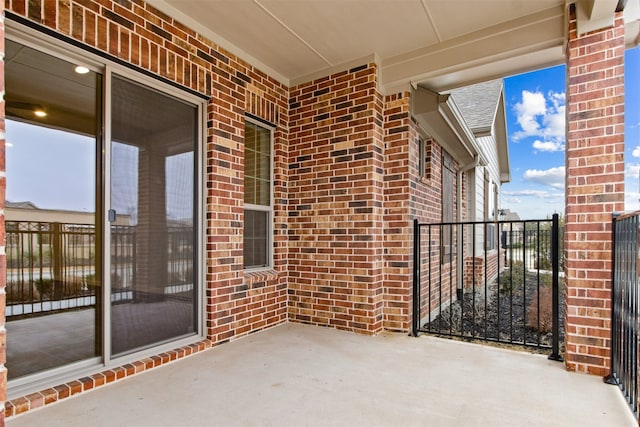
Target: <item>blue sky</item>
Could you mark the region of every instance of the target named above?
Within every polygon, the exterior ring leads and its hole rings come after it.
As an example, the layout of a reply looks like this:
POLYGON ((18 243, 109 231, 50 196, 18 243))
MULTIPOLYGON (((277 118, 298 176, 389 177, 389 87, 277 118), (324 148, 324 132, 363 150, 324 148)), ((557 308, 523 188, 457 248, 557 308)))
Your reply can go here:
MULTIPOLYGON (((88 212, 95 212, 95 138, 61 130, 32 125, 12 120, 6 120, 7 147, 6 152, 7 200, 14 202, 30 201, 40 208, 47 209, 88 212)), ((133 224, 137 219, 138 149, 129 145, 114 143, 113 157, 116 165, 112 171, 112 194, 111 207, 121 214, 129 214, 133 224)), ((167 215, 171 218, 182 219, 192 217, 193 169, 193 152, 188 152, 167 157, 165 162, 167 215)))
POLYGON ((31 201, 41 208, 91 212, 95 211, 95 139, 64 131, 30 125, 12 120, 6 120, 6 172, 7 182, 6 197, 8 201, 16 202, 31 201))
MULTIPOLYGON (((505 78, 505 94, 511 173, 511 182, 502 186, 502 207, 517 212, 522 219, 545 218, 555 213, 564 214, 565 140, 565 65, 505 78)), ((639 188, 638 167, 640 156, 639 126, 640 122, 640 102, 637 96, 640 92, 640 80, 634 77, 640 75, 640 48, 627 51, 625 59, 625 102, 625 191, 625 211, 638 209, 639 188)))

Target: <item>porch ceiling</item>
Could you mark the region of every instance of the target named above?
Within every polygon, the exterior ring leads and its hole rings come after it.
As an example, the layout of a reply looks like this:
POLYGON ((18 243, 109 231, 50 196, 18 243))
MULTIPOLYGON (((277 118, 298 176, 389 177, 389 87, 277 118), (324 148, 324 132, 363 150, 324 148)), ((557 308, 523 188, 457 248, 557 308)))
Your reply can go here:
MULTIPOLYGON (((340 0, 208 0, 147 0, 151 5, 198 31, 233 53, 271 74, 287 85, 295 85, 354 64, 361 64, 364 58, 379 63, 382 89, 387 93, 406 88, 410 82, 439 91, 494 78, 502 77, 564 62, 565 18, 565 0, 340 0)), ((608 5, 610 0, 594 0, 608 5)))

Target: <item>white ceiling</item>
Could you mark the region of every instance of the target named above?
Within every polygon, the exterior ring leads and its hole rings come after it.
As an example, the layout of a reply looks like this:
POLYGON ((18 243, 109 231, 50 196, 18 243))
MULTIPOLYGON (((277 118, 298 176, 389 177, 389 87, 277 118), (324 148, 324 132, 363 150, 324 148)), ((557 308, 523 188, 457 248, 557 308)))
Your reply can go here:
MULTIPOLYGON (((381 85, 385 93, 406 88, 409 83, 421 84, 436 90, 441 90, 557 64, 564 62, 565 21, 565 0, 208 0, 147 0, 150 4, 188 26, 288 85, 293 85, 354 65, 361 65, 364 59, 376 61, 380 67, 381 85)), ((640 0, 628 0, 637 4, 640 0)))

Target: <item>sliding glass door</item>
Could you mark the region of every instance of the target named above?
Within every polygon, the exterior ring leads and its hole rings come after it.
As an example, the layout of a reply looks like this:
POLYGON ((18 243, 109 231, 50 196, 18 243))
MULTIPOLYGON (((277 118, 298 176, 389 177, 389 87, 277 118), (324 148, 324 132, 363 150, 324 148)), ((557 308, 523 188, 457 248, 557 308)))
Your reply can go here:
POLYGON ((6 43, 6 168, 7 184, 6 221, 7 293, 6 298, 8 379, 21 386, 51 376, 108 362, 123 356, 185 338, 185 342, 198 334, 198 299, 197 228, 200 101, 177 90, 131 73, 120 76, 94 58, 91 66, 8 39, 6 43))

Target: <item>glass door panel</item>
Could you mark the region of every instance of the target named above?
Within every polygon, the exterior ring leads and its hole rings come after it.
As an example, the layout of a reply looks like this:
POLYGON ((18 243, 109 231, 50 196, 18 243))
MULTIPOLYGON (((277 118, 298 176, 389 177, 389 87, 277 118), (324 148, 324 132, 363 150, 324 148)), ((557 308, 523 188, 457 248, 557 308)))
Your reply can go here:
POLYGON ((194 184, 197 125, 197 107, 115 75, 112 80, 112 128, 110 182, 110 296, 111 356, 119 356, 167 341, 196 333, 195 233, 194 184))
POLYGON ((6 40, 5 74, 6 86, 6 206, 5 210, 7 275, 6 299, 7 359, 8 376, 11 380, 98 356, 101 352, 100 305, 101 301, 100 238, 96 219, 98 143, 99 92, 101 88, 101 75, 90 71, 81 74, 75 71, 75 65, 10 40, 6 40))

